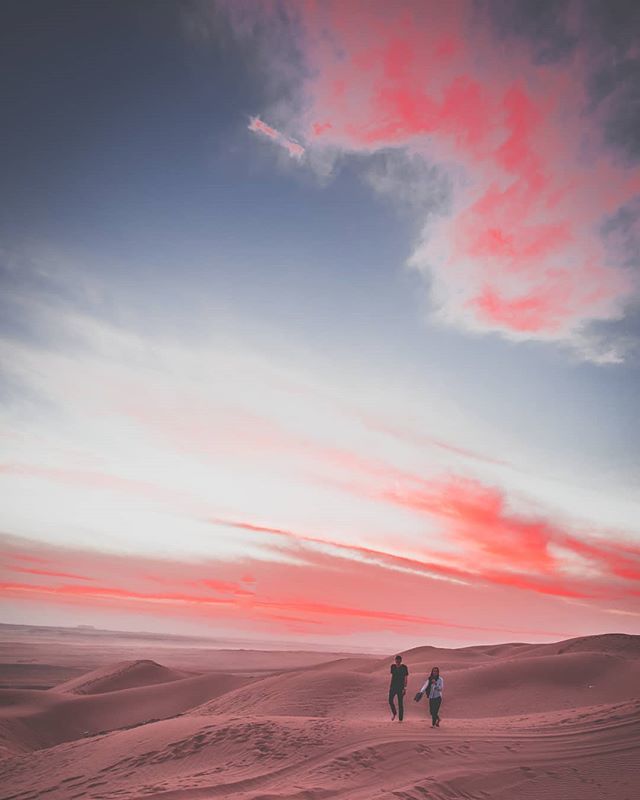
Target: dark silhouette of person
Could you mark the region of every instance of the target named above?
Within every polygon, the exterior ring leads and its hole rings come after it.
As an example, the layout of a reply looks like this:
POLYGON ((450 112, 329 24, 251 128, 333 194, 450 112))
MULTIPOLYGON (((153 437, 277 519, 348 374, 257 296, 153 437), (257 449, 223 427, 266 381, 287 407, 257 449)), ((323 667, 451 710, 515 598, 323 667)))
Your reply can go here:
POLYGON ((395 655, 395 663, 392 663, 390 668, 391 678, 389 690, 389 703, 392 714, 392 722, 398 714, 399 722, 403 722, 404 708, 404 697, 406 689, 409 671, 406 665, 402 664, 402 655, 395 655), (394 700, 397 695, 398 702, 398 711, 396 708, 394 700))
MULTIPOLYGON (((419 694, 426 694, 429 700, 429 708, 432 719, 432 727, 439 727, 440 723, 440 719, 439 712, 442 701, 443 689, 443 678, 440 676, 438 667, 433 667, 432 671, 422 687, 419 694)), ((416 699, 419 699, 417 694, 416 699)))

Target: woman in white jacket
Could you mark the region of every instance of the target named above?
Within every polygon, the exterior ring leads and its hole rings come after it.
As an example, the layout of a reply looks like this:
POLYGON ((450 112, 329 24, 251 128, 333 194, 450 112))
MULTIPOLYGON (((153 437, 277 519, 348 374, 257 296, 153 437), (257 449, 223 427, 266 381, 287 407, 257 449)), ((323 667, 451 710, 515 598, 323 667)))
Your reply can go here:
POLYGON ((429 707, 432 720, 432 727, 437 727, 440 723, 439 711, 442 702, 443 690, 443 678, 440 676, 438 667, 434 667, 431 672, 420 691, 423 696, 426 693, 429 700, 429 707))

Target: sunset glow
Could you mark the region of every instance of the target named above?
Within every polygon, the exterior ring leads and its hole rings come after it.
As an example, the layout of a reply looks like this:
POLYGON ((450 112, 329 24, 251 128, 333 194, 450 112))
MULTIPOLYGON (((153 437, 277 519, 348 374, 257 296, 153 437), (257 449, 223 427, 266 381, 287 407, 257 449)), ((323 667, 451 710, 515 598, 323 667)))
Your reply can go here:
POLYGON ((231 2, 165 5, 158 26, 123 12, 130 40, 104 9, 104 45, 82 77, 64 53, 90 35, 83 23, 49 26, 41 46, 52 66, 37 80, 25 77, 23 111, 6 153, 12 209, 2 217, 2 407, 0 419, 0 594, 5 622, 198 633, 226 639, 397 649, 419 642, 453 647, 478 642, 547 641, 609 631, 640 633, 640 498, 638 212, 638 133, 629 134, 627 91, 640 50, 621 24, 581 5, 559 4, 552 21, 530 4, 456 2, 231 2), (58 105, 56 93, 65 80, 70 102, 58 105))

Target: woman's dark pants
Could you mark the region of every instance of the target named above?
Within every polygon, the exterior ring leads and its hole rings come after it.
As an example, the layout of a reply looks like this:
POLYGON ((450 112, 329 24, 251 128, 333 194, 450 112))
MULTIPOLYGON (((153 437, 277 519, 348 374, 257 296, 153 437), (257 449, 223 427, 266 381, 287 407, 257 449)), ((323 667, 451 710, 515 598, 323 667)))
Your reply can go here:
POLYGON ((394 698, 397 694, 398 700, 398 715, 399 721, 403 720, 404 707, 403 706, 404 688, 399 688, 391 687, 389 691, 389 704, 393 714, 396 715, 396 709, 394 701, 394 698))
POLYGON ((441 705, 442 699, 441 697, 437 697, 429 700, 429 706, 430 712, 432 719, 432 725, 435 725, 437 720, 439 719, 439 710, 441 705))

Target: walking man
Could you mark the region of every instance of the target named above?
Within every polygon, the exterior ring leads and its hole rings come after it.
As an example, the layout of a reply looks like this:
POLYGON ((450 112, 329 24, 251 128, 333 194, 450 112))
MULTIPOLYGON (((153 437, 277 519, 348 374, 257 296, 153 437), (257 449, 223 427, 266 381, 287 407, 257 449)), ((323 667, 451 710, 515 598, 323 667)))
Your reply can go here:
POLYGON ((395 663, 392 663, 390 667, 391 679, 389 691, 389 703, 392 714, 392 722, 398 714, 399 722, 403 722, 404 708, 404 700, 409 672, 407 666, 402 664, 402 655, 395 655, 395 663), (398 711, 396 708, 394 700, 397 695, 398 701, 398 711))

